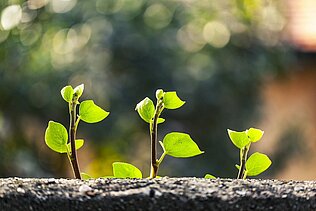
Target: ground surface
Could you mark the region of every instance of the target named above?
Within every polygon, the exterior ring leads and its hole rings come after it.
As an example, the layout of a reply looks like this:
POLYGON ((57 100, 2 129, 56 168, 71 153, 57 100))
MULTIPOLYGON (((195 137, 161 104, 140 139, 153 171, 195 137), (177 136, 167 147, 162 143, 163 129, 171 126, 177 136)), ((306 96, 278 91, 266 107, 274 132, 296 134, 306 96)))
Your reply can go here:
POLYGON ((32 210, 44 211, 57 210, 80 210, 84 211, 91 210, 95 211, 100 210, 126 210, 130 211, 137 210, 188 210, 192 211, 203 210, 269 210, 277 211, 300 210, 305 211, 312 210, 316 210, 316 181, 307 181, 303 182, 293 181, 261 180, 244 180, 218 179, 214 180, 194 178, 164 178, 151 180, 147 179, 136 180, 136 179, 127 180, 119 179, 99 179, 86 181, 66 179, 31 179, 10 178, 6 179, 0 179, 0 211, 13 210, 19 210, 23 211, 32 210))

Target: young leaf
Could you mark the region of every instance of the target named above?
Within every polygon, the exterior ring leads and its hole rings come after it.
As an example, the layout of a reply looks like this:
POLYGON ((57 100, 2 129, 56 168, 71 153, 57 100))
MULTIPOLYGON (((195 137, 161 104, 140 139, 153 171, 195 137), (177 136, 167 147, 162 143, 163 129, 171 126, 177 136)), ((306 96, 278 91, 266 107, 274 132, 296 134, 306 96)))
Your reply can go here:
POLYGON ((84 84, 80 84, 82 85, 78 85, 78 86, 74 88, 74 93, 77 97, 78 98, 81 96, 84 90, 84 84))
POLYGON ((257 152, 250 156, 246 162, 246 167, 247 175, 250 176, 254 176, 258 175, 268 169, 272 162, 271 161, 267 155, 257 152))
POLYGON ((259 129, 254 128, 250 128, 250 129, 246 131, 247 134, 251 142, 255 142, 259 141, 262 137, 264 133, 265 132, 259 129))
POLYGON ((140 170, 136 167, 131 164, 127 163, 119 162, 115 162, 112 164, 113 168, 113 174, 115 178, 142 178, 142 174, 140 170))
POLYGON ((240 169, 240 165, 236 164, 235 163, 235 167, 239 170, 240 169))
POLYGON ((57 122, 51 121, 49 121, 48 126, 45 132, 45 142, 48 147, 54 151, 58 152, 59 153, 64 153, 65 148, 67 147, 68 135, 66 128, 61 124, 57 122))
MULTIPOLYGON (((84 144, 84 140, 82 139, 77 139, 75 142, 76 150, 80 149, 84 144)), ((71 152, 71 146, 69 142, 67 145, 67 147, 69 152, 71 152)), ((67 151, 67 149, 65 149, 65 154, 67 151)))
POLYGON ((109 113, 98 106, 94 104, 93 100, 87 100, 80 103, 79 111, 79 115, 82 120, 88 123, 95 123, 101 121, 109 115, 109 113))
POLYGON ((158 118, 157 124, 158 123, 159 124, 165 122, 165 119, 163 118, 158 118))
POLYGON ((210 174, 207 174, 203 177, 206 179, 216 179, 216 177, 210 174))
POLYGON ((228 134, 230 138, 234 145, 240 149, 241 149, 250 143, 250 141, 248 137, 246 132, 245 131, 239 132, 228 129, 228 134))
POLYGON ((163 142, 163 147, 166 153, 167 154, 174 157, 181 157, 185 158, 186 157, 190 157, 198 155, 204 153, 204 152, 200 150, 198 146, 191 138, 188 134, 176 132, 171 132, 164 137, 163 142))
POLYGON ((164 107, 168 109, 175 109, 179 108, 186 103, 184 102, 186 101, 183 101, 178 97, 176 92, 174 91, 170 92, 165 92, 163 98, 164 107))
POLYGON ((152 100, 150 98, 146 97, 146 98, 142 100, 142 101, 137 104, 135 110, 137 110, 137 111, 140 116, 145 122, 150 123, 151 120, 154 116, 155 111, 155 107, 152 100))
POLYGON ((83 180, 93 179, 93 177, 92 177, 86 173, 82 173, 84 172, 80 173, 83 180))
POLYGON ((164 97, 164 91, 162 89, 158 89, 157 91, 156 89, 156 99, 158 100, 164 97))
POLYGON ((63 98, 66 102, 71 102, 73 97, 74 92, 73 88, 69 85, 67 86, 66 86, 61 90, 61 94, 63 98))

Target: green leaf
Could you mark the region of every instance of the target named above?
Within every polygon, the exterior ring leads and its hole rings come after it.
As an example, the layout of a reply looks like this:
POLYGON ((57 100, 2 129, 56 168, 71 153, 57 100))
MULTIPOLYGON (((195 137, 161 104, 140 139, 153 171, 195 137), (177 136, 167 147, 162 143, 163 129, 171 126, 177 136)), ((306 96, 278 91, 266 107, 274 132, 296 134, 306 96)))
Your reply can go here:
POLYGON ((159 124, 165 122, 165 119, 163 118, 158 118, 157 124, 158 123, 159 124))
POLYGON ((203 177, 206 179, 216 179, 216 177, 210 174, 207 174, 203 177))
POLYGON ((45 142, 48 147, 54 151, 58 152, 59 153, 64 153, 65 147, 67 147, 68 135, 66 128, 61 124, 57 122, 51 121, 49 121, 48 126, 45 132, 45 142))
POLYGON ((78 86, 74 88, 74 93, 77 97, 78 98, 81 96, 84 90, 84 84, 82 84, 78 85, 78 86))
POLYGON ((236 164, 235 167, 239 170, 240 169, 240 165, 236 164))
POLYGON ((67 86, 66 86, 61 90, 61 94, 63 98, 66 102, 71 102, 73 97, 74 92, 73 88, 69 85, 67 86))
POLYGON ((80 118, 84 121, 88 123, 95 123, 101 121, 106 118, 109 114, 109 113, 98 106, 94 104, 93 100, 87 100, 80 103, 79 112, 80 118))
POLYGON ((99 178, 107 179, 110 178, 116 178, 113 176, 103 176, 99 178))
POLYGON ((245 131, 239 132, 238 132, 228 129, 228 134, 230 138, 234 145, 240 149, 241 149, 250 143, 250 141, 248 137, 246 132, 245 131))
POLYGON ((185 158, 186 157, 190 157, 198 155, 203 153, 205 152, 200 151, 199 147, 198 146, 191 138, 188 134, 176 132, 173 132, 166 135, 163 140, 163 147, 166 153, 167 154, 174 157, 181 157, 185 158))
POLYGON ((162 89, 158 89, 157 91, 156 89, 156 99, 158 100, 164 97, 164 91, 162 89))
POLYGON ((247 175, 250 176, 254 176, 258 175, 268 169, 272 162, 271 161, 267 155, 257 152, 250 156, 246 162, 246 167, 247 175))
POLYGON ((92 177, 86 173, 82 173, 84 172, 80 173, 82 179, 84 180, 93 179, 93 177, 92 177))
POLYGON ((113 174, 115 178, 142 178, 142 174, 140 170, 136 167, 131 164, 122 162, 115 162, 112 164, 113 168, 113 174))
MULTIPOLYGON (((80 149, 84 144, 84 140, 82 139, 77 139, 75 142, 76 150, 80 149)), ((69 143, 65 146, 67 146, 69 152, 71 152, 71 144, 69 143)), ((67 149, 65 147, 64 151, 65 149, 64 153, 67 153, 67 149)))
POLYGON ((142 100, 142 101, 137 104, 135 110, 137 110, 137 111, 140 116, 145 122, 150 123, 152 119, 154 116, 155 111, 155 107, 152 100, 150 98, 146 97, 146 98, 142 100))
POLYGON ((164 97, 163 95, 163 99, 164 107, 168 109, 175 109, 179 108, 186 103, 184 102, 186 101, 183 101, 178 97, 176 92, 174 91, 170 92, 165 92, 164 97))
POLYGON ((265 132, 259 129, 254 128, 250 128, 250 129, 246 131, 247 134, 251 142, 255 142, 259 141, 262 137, 264 133, 265 132))

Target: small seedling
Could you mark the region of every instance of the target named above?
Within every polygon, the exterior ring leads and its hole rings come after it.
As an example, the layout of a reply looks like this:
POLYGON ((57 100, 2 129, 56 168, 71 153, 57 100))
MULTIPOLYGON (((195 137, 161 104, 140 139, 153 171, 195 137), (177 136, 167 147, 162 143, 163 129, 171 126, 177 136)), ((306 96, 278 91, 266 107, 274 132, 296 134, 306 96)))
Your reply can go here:
MULTIPOLYGON (((237 179, 246 179, 247 176, 256 176, 268 169, 272 162, 267 155, 257 152, 254 153, 247 159, 248 152, 250 148, 251 143, 258 142, 262 137, 265 132, 259 129, 251 128, 242 132, 238 132, 228 129, 228 134, 232 142, 236 147, 240 149, 240 165, 235 165, 238 170, 237 179)), ((206 174, 203 178, 210 179, 215 179, 216 177, 210 174, 206 174)))
POLYGON ((268 169, 272 162, 267 155, 257 152, 254 153, 247 159, 248 152, 252 143, 258 142, 262 137, 265 132, 259 129, 251 128, 250 129, 240 132, 233 131, 228 129, 228 134, 232 142, 236 147, 240 149, 240 165, 236 165, 238 172, 237 179, 246 179, 247 176, 256 176, 268 169))
POLYGON ((195 142, 191 138, 188 134, 177 132, 171 132, 165 136, 162 142, 160 140, 159 142, 163 150, 163 153, 159 159, 157 159, 157 144, 158 124, 162 123, 166 120, 160 117, 160 116, 164 109, 175 109, 179 108, 186 103, 180 99, 175 91, 169 92, 165 92, 161 89, 156 90, 156 96, 157 102, 155 106, 151 99, 147 97, 137 104, 136 109, 138 113, 143 120, 149 124, 150 135, 151 145, 151 167, 150 174, 149 178, 156 178, 158 171, 160 165, 166 155, 169 155, 174 157, 183 158, 195 156, 203 153, 195 142))
MULTIPOLYGON (((80 170, 76 150, 82 147, 84 143, 84 139, 76 139, 77 128, 80 120, 82 120, 87 123, 95 123, 101 121, 106 118, 109 114, 109 112, 105 111, 94 103, 92 100, 86 100, 80 103, 79 99, 83 93, 84 89, 84 85, 82 84, 73 89, 70 85, 65 87, 61 90, 61 94, 63 98, 68 104, 70 119, 69 134, 63 125, 57 122, 49 121, 48 126, 45 133, 45 142, 49 148, 56 152, 61 153, 66 153, 72 167, 75 178, 81 179, 80 170), (77 115, 77 105, 80 104, 79 109, 79 115, 77 115)), ((81 174, 85 178, 89 176, 83 173, 81 174)))

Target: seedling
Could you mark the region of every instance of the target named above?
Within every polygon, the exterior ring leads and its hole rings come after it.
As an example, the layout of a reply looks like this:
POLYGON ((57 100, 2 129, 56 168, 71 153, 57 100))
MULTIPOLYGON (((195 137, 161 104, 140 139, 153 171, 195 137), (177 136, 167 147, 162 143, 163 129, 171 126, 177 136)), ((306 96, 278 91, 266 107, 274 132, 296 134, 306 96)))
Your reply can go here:
MULTIPOLYGON (((84 89, 84 85, 82 84, 73 89, 70 85, 66 86, 61 90, 61 94, 63 98, 68 104, 70 119, 69 134, 63 125, 57 122, 49 121, 48 126, 45 133, 45 142, 49 148, 56 152, 61 153, 66 153, 72 167, 75 178, 81 179, 81 175, 76 151, 77 150, 82 147, 84 143, 84 139, 76 139, 77 128, 80 120, 82 120, 87 123, 94 123, 99 122, 106 118, 109 114, 109 112, 105 111, 94 103, 93 100, 86 100, 80 103, 79 104, 79 99, 83 93, 84 89), (77 117, 77 105, 80 104, 79 109, 79 114, 77 117)), ((83 177, 89 176, 83 173, 83 177)))
POLYGON ((156 90, 156 98, 157 100, 156 107, 151 99, 147 97, 137 104, 136 109, 138 113, 143 120, 149 124, 150 135, 151 145, 151 165, 150 174, 149 178, 156 178, 158 171, 160 165, 166 155, 169 155, 174 157, 183 158, 195 156, 203 153, 195 142, 191 138, 188 134, 177 132, 171 132, 165 136, 162 142, 160 140, 159 142, 163 150, 163 153, 159 159, 157 159, 157 144, 158 124, 162 123, 166 120, 160 117, 160 116, 164 109, 175 109, 179 108, 186 103, 180 99, 175 91, 169 92, 165 92, 161 89, 156 90))
MULTIPOLYGON (((265 132, 259 129, 251 128, 242 132, 238 132, 228 129, 228 134, 232 142, 236 147, 240 149, 240 165, 236 165, 238 172, 237 179, 246 179, 247 176, 256 176, 268 169, 272 162, 267 155, 257 152, 254 153, 247 159, 248 152, 250 148, 251 143, 258 142, 262 137, 265 132)), ((203 178, 210 179, 215 179, 216 177, 210 174, 206 174, 203 178)))
POLYGON ((228 129, 228 134, 232 142, 236 147, 240 149, 240 165, 236 165, 238 172, 237 179, 246 179, 247 176, 256 176, 268 169, 272 162, 267 155, 257 152, 254 153, 247 159, 248 152, 252 143, 258 142, 262 137, 265 132, 259 129, 251 128, 250 129, 240 132, 233 131, 228 129))

